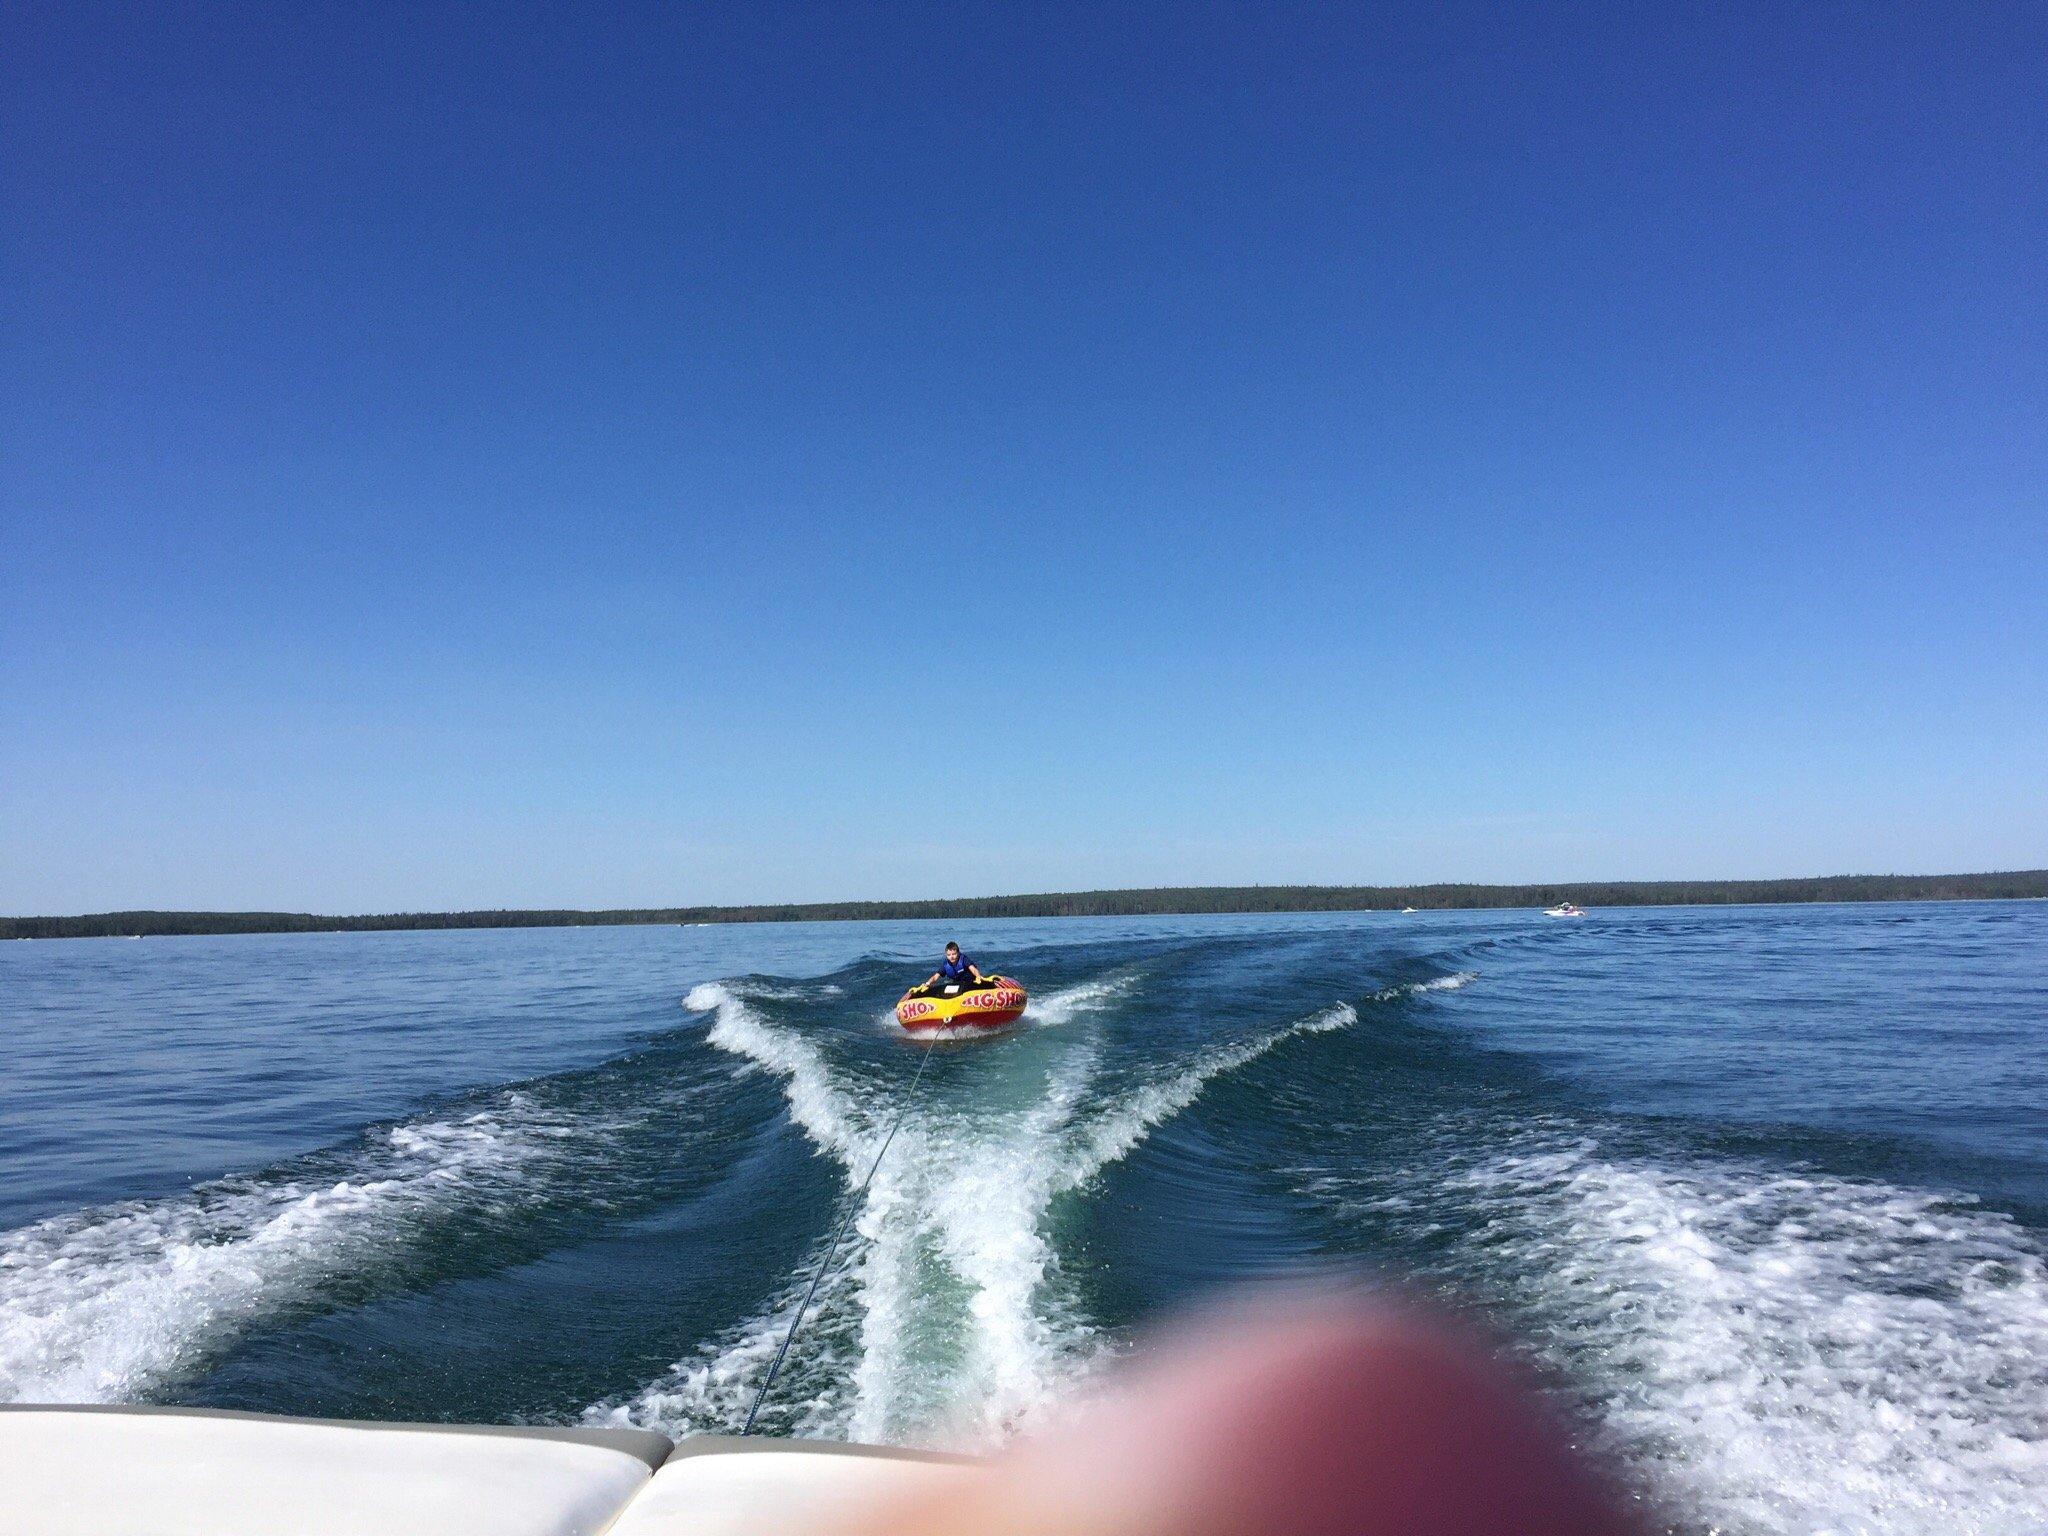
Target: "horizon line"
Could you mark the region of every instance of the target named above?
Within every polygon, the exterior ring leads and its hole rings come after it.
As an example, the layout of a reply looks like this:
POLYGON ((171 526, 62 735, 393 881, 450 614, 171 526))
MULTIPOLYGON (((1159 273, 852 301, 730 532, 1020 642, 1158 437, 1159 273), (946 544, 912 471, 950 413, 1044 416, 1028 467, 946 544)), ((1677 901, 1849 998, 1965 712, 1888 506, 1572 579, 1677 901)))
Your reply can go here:
POLYGON ((1772 904, 1811 904, 1817 901, 2024 899, 2048 896, 2048 868, 1939 874, 1858 874, 1740 879, 1592 880, 1533 882, 1438 881, 1395 885, 1334 885, 1295 883, 1129 887, 958 897, 723 903, 657 907, 572 908, 510 907, 327 914, 276 910, 135 908, 76 914, 0 917, 0 938, 79 937, 152 928, 160 935, 237 932, 516 926, 650 925, 666 922, 732 923, 817 920, 1174 915, 1250 912, 1375 910, 1417 900, 1434 911, 1524 905, 1580 896, 1611 906, 1772 904), (1657 902, 1643 898, 1684 892, 1691 900, 1657 902))

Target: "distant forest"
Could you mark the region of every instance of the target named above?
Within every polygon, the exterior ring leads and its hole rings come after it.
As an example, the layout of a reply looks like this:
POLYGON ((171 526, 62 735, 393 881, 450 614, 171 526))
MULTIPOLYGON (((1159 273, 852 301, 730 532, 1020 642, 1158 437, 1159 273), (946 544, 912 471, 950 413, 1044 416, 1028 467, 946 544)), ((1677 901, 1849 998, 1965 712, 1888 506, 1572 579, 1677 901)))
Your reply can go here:
POLYGON ((435 929, 858 920, 1121 916, 1139 915, 1541 907, 1568 900, 1590 907, 2048 898, 2048 869, 2012 872, 1929 876, 1838 876, 1785 880, 1607 882, 1503 885, 1183 887, 912 901, 881 901, 594 911, 506 910, 330 916, 291 913, 123 912, 73 916, 0 918, 0 939, 435 929))

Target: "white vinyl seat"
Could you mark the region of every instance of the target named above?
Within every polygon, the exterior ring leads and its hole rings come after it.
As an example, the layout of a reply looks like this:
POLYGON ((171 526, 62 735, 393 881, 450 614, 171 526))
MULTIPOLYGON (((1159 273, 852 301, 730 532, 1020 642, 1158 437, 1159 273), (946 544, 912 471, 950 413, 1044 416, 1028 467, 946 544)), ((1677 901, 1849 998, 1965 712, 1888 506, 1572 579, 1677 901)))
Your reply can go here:
POLYGON ((675 1453, 621 1516, 611 1536, 810 1536, 832 1513, 866 1506, 971 1474, 972 1463, 960 1458, 831 1443, 701 1437, 680 1442, 675 1453))
POLYGON ((199 1411, 16 1406, 0 1409, 0 1536, 595 1536, 607 1530, 669 1452, 665 1436, 634 1430, 498 1429, 307 1420, 199 1411))

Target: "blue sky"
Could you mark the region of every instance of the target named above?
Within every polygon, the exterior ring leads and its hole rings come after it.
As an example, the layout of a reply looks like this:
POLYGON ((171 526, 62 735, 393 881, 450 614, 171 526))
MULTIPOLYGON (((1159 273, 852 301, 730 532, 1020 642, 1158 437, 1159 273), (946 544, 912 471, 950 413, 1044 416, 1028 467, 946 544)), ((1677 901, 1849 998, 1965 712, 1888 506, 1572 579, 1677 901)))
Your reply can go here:
POLYGON ((1391 8, 810 7, 276 10, 25 5, 2 21, 5 373, 0 405, 0 911, 142 906, 340 910, 910 896, 1166 883, 1720 876, 2048 865, 2048 23, 2037 7, 1391 8))

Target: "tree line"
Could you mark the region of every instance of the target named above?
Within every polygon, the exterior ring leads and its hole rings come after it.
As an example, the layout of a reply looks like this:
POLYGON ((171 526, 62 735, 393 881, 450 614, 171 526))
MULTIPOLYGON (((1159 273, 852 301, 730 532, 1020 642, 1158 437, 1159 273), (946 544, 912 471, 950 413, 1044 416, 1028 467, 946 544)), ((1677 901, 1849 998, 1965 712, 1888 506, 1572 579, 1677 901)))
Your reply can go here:
POLYGON ((186 935, 709 923, 1064 917, 1541 907, 1569 900, 1588 907, 2016 899, 2048 898, 2048 870, 1949 875, 1851 875, 1776 880, 1599 882, 1508 885, 1446 883, 1411 886, 1266 886, 1152 888, 910 901, 859 901, 655 909, 417 912, 332 916, 298 913, 133 911, 69 916, 0 918, 0 940, 131 935, 186 935))

